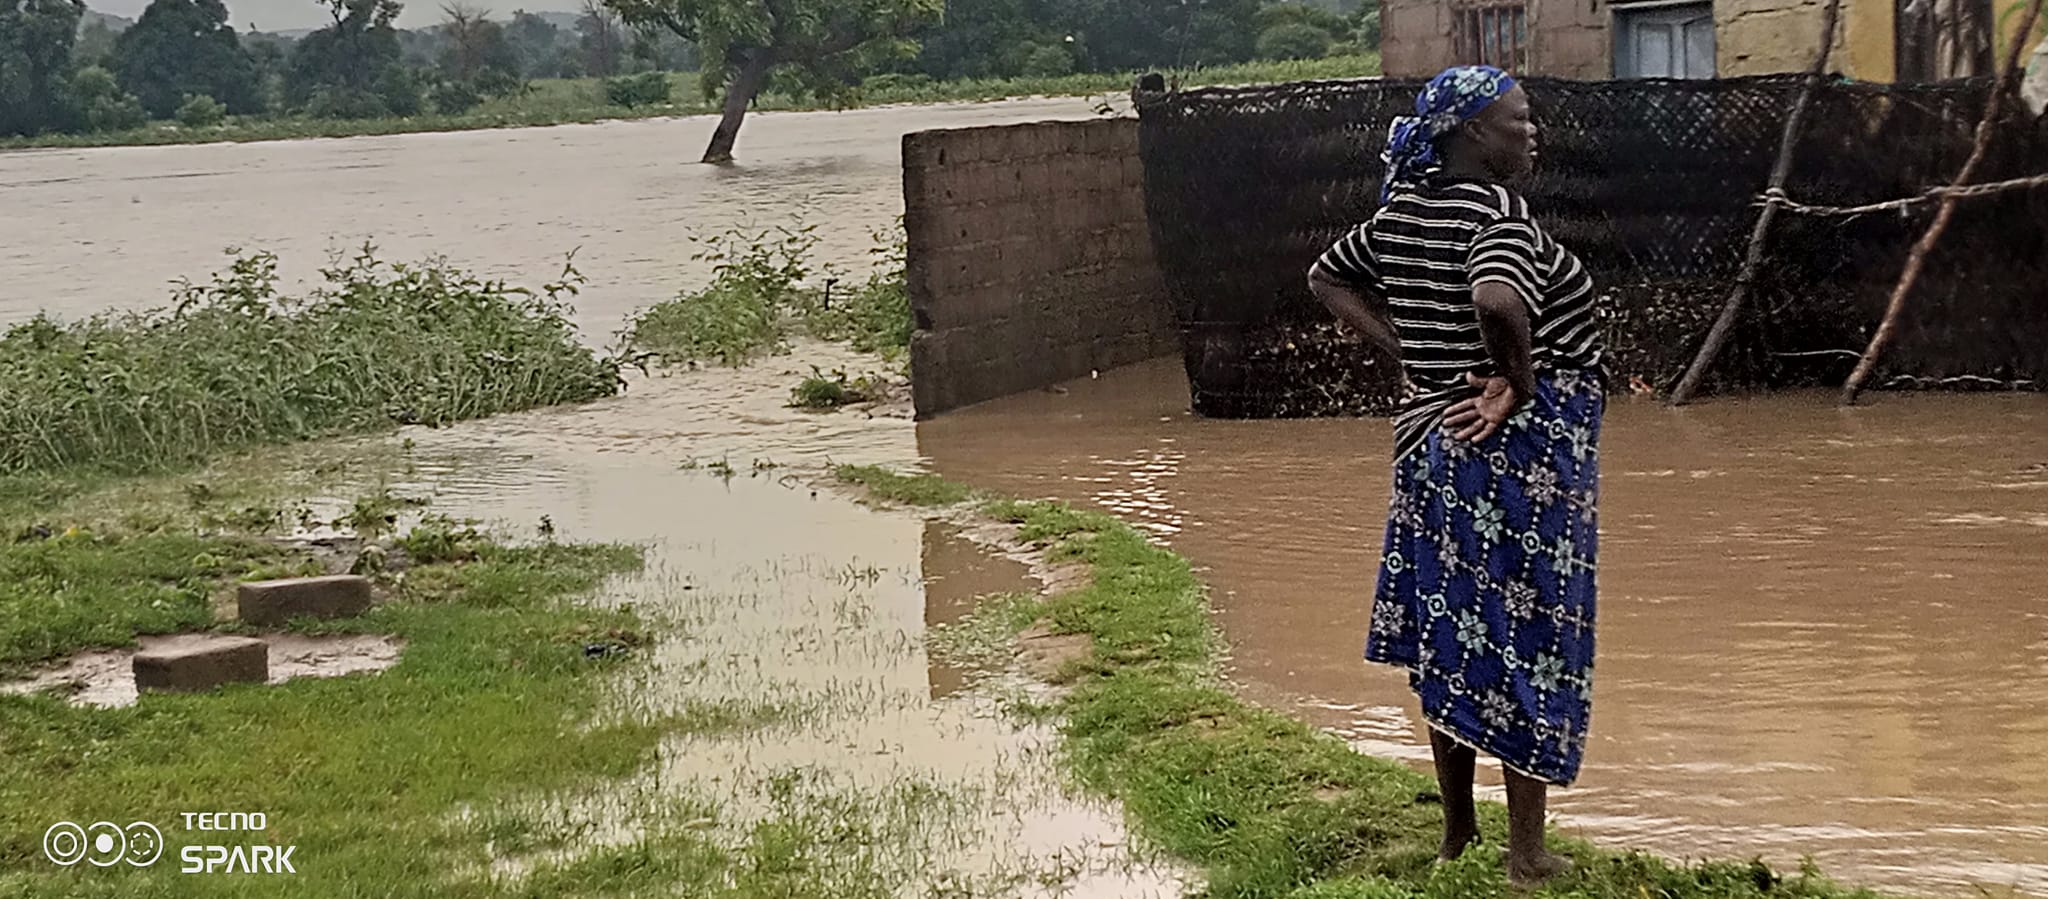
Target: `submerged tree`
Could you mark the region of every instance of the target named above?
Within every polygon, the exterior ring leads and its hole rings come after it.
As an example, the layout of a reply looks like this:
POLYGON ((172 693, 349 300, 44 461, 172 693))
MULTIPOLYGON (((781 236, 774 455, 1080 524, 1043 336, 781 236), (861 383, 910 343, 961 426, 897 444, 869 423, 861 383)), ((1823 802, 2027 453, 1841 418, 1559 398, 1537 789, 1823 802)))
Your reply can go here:
POLYGON ((842 93, 882 63, 916 53, 912 35, 942 14, 945 0, 605 0, 629 24, 661 27, 699 46, 706 96, 722 98, 723 114, 702 160, 709 163, 730 162, 737 135, 747 110, 775 74, 796 89, 826 98, 842 93))

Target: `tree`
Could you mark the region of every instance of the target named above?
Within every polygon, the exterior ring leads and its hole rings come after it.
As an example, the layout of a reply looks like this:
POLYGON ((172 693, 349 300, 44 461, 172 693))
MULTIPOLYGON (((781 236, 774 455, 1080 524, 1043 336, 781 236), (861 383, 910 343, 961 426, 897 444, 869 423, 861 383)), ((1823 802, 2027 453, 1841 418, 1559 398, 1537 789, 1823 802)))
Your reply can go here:
POLYGON ((403 7, 397 0, 321 0, 332 12, 333 24, 306 35, 294 47, 285 82, 286 99, 294 107, 303 106, 322 90, 349 95, 329 108, 358 110, 370 108, 365 100, 376 100, 381 82, 387 82, 387 70, 400 67, 401 53, 397 33, 392 23, 403 7))
POLYGON ((1262 32, 1257 41, 1257 53, 1263 59, 1279 61, 1306 59, 1320 59, 1328 54, 1334 39, 1330 33, 1304 22, 1287 22, 1270 27, 1262 32))
POLYGON ((501 25, 489 19, 486 11, 458 0, 442 7, 447 19, 441 28, 449 41, 442 62, 442 71, 449 77, 463 81, 474 81, 487 72, 495 72, 505 76, 517 76, 520 71, 520 62, 501 25))
POLYGON ((619 73, 625 46, 625 33, 623 24, 614 12, 597 0, 584 0, 583 13, 576 26, 586 74, 601 78, 614 76, 619 73))
POLYGON ((1029 58, 1040 48, 1064 41, 1064 35, 1054 36, 1047 25, 1035 18, 1027 0, 948 0, 943 21, 920 39, 921 48, 916 63, 917 70, 934 78, 945 79, 1009 77, 1021 74, 1029 58))
POLYGON ((1082 69, 1097 72, 1233 64, 1251 59, 1258 30, 1250 26, 1260 7, 1258 0, 1045 0, 1047 21, 1057 34, 1074 36, 1082 69))
POLYGON ((86 23, 78 35, 72 51, 72 58, 79 67, 107 65, 112 54, 118 35, 105 19, 95 19, 86 23))
POLYGON ((505 37, 517 59, 516 74, 529 78, 561 76, 560 67, 562 36, 557 26, 545 19, 522 10, 513 12, 510 24, 505 30, 505 37))
POLYGON ((147 124, 149 116, 137 99, 122 89, 111 71, 96 67, 89 67, 78 72, 71 84, 74 105, 79 110, 83 127, 90 132, 114 132, 131 130, 147 124))
POLYGON ((627 23, 664 28, 699 47, 707 98, 723 93, 722 116, 702 160, 708 163, 728 162, 747 109, 777 73, 807 93, 828 98, 850 91, 863 74, 877 70, 883 62, 914 55, 917 45, 909 38, 923 26, 939 20, 945 0, 605 0, 627 23))
POLYGON ((153 0, 137 22, 116 39, 112 68, 123 89, 134 95, 153 118, 170 118, 189 96, 209 96, 223 104, 230 113, 251 114, 262 110, 260 82, 255 63, 228 22, 229 13, 222 0, 153 0))
POLYGON ((77 120, 69 94, 73 46, 85 6, 78 0, 0 0, 0 135, 29 135, 68 128, 77 120))

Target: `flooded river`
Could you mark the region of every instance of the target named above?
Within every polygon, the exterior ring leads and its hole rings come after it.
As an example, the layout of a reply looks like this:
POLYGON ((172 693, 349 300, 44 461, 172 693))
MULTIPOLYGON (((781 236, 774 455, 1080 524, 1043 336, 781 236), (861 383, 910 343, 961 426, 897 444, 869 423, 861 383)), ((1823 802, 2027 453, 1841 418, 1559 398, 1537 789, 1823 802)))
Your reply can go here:
POLYGON ((175 278, 200 279, 223 265, 225 247, 276 252, 288 277, 311 277, 332 253, 374 241, 386 259, 409 260, 437 254, 483 275, 534 285, 555 275, 569 252, 590 282, 578 301, 579 323, 592 343, 607 343, 630 312, 705 281, 709 269, 692 261, 691 233, 788 224, 799 210, 818 230, 820 259, 865 266, 873 229, 890 227, 902 211, 900 139, 910 131, 1093 116, 1091 100, 1061 99, 820 113, 765 113, 748 116, 734 167, 696 164, 716 120, 704 117, 526 129, 264 143, 0 152, 0 325, 46 310, 68 317, 167 304, 175 278))
MULTIPOLYGON (((1850 881, 1944 895, 1973 895, 1971 883, 2048 895, 2048 435, 2048 397, 1881 396, 1873 407, 1844 411, 1821 395, 1714 401, 1682 411, 1620 400, 1609 411, 1603 447, 1602 596, 1592 740, 1581 783, 1552 800, 1567 827, 1610 845, 1641 847, 1679 858, 1752 856, 1794 864, 1805 854, 1850 881)), ((1252 699, 1293 711, 1369 752, 1426 762, 1429 754, 1403 674, 1360 661, 1388 491, 1390 429, 1382 420, 1212 421, 1191 417, 1177 359, 995 402, 919 425, 919 449, 945 474, 1023 496, 1051 495, 1108 509, 1145 526, 1191 558, 1211 585, 1221 626, 1233 648, 1232 676, 1252 699)))

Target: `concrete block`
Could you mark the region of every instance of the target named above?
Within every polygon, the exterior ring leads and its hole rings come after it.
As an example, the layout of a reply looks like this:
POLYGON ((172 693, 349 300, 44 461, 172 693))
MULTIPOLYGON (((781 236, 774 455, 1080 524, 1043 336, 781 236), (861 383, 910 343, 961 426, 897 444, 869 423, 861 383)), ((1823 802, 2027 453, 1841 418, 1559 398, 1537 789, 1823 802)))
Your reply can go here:
POLYGON ((941 153, 945 148, 946 131, 924 131, 905 134, 902 141, 902 152, 904 167, 908 170, 928 171, 942 165, 941 153))
POLYGON ((362 576, 343 575, 325 577, 290 579, 245 583, 238 589, 238 612, 242 622, 263 626, 278 626, 295 617, 330 619, 357 615, 368 609, 372 602, 371 583, 362 576))
POLYGON ((169 639, 135 655, 132 661, 132 671, 139 691, 189 692, 208 690, 224 684, 243 682, 262 683, 268 679, 268 646, 261 640, 238 636, 190 635, 169 639))

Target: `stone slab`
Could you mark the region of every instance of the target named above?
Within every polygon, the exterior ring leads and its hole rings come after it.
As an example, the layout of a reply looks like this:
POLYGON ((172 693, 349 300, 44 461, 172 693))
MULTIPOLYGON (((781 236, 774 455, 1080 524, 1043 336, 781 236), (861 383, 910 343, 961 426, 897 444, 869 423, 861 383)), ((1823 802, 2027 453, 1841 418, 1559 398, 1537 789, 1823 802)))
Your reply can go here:
POLYGON ((366 611, 372 603, 372 590, 369 580, 356 574, 322 577, 288 579, 245 583, 238 586, 238 616, 243 622, 260 626, 279 626, 296 617, 329 619, 354 616, 366 611))
POLYGON ((207 690, 229 683, 264 683, 268 677, 268 646, 260 639, 222 635, 187 635, 170 639, 136 654, 131 662, 137 691, 191 692, 207 690))

